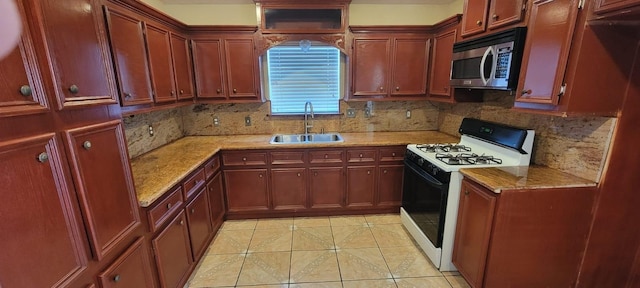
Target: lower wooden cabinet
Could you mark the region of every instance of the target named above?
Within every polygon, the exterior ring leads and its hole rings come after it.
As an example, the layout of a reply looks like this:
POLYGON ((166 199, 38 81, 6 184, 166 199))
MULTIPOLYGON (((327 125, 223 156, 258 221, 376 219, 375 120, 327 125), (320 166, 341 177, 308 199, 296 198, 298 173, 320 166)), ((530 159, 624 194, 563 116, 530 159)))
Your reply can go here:
POLYGON ((212 232, 217 231, 221 226, 224 220, 225 209, 224 202, 224 190, 222 178, 222 172, 217 172, 211 179, 207 184, 208 197, 210 210, 211 214, 212 224, 212 232))
POLYGON ((376 170, 374 166, 364 166, 360 167, 348 167, 347 172, 346 207, 372 207, 374 204, 376 185, 376 176, 375 172, 376 170))
POLYGON ((142 238, 139 238, 107 268, 98 276, 102 288, 115 288, 119 287, 124 288, 132 287, 149 288, 154 287, 149 259, 146 253, 147 247, 142 238))
POLYGON ((322 168, 313 168, 309 169, 310 173, 310 197, 311 202, 310 209, 323 208, 339 208, 344 206, 344 167, 324 167, 322 168))
POLYGON ((155 258, 160 282, 162 287, 177 287, 186 280, 189 269, 192 263, 192 254, 186 216, 183 210, 169 223, 167 227, 152 240, 153 249, 155 253, 155 258))
POLYGON ((189 227, 189 233, 193 260, 197 261, 205 251, 212 235, 211 214, 208 201, 208 195, 203 187, 197 194, 191 203, 186 206, 186 211, 189 227))
POLYGON ((305 209, 307 205, 307 175, 306 168, 281 168, 279 169, 271 169, 270 178, 271 176, 271 189, 273 201, 273 210, 292 209, 305 209))
POLYGON ((380 166, 378 169, 377 180, 378 190, 377 197, 375 202, 376 206, 382 206, 399 207, 402 201, 403 175, 404 169, 404 165, 392 165, 388 166, 380 166))
POLYGON ((227 200, 228 212, 265 210, 269 209, 267 173, 267 169, 242 169, 240 170, 227 170, 223 172, 225 181, 227 200))
POLYGON ((464 179, 462 184, 453 254, 453 262, 471 287, 574 287, 576 281, 590 225, 596 187, 541 189, 502 190, 501 193, 495 193, 477 183, 464 179))

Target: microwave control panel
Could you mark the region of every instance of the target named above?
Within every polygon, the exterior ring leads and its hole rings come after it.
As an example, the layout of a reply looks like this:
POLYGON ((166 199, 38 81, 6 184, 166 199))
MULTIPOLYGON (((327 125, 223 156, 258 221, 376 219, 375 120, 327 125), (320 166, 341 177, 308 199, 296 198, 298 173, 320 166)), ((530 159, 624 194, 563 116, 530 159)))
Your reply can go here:
POLYGON ((507 78, 511 62, 512 54, 512 47, 504 47, 499 49, 498 48, 495 76, 496 79, 502 79, 507 78))

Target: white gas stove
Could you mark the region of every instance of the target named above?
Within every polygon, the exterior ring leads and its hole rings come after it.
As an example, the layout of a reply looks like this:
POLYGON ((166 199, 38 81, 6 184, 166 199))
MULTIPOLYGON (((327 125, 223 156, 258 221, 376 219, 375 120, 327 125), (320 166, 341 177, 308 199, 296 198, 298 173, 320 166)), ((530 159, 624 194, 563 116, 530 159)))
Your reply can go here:
POLYGON ((462 135, 459 143, 427 144, 409 144, 405 159, 405 169, 401 215, 403 224, 435 265, 441 271, 458 271, 452 262, 452 255, 461 185, 462 175, 458 172, 460 168, 473 168, 519 166, 529 166, 535 131, 517 128, 470 118, 464 118, 459 130, 462 135))

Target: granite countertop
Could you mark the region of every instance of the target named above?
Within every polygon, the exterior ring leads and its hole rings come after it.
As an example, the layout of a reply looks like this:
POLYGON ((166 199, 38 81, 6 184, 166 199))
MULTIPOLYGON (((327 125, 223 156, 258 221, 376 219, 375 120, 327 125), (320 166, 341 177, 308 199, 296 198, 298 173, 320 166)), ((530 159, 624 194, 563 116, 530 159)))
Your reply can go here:
POLYGON ((270 144, 269 141, 272 135, 243 135, 221 136, 193 136, 185 137, 135 158, 130 161, 137 195, 140 206, 148 208, 151 204, 216 153, 221 150, 273 149, 292 148, 350 147, 405 145, 411 143, 454 143, 460 140, 456 137, 436 131, 412 131, 410 132, 379 132, 357 133, 339 133, 344 137, 344 142, 336 143, 290 144, 270 144))
POLYGON ((544 166, 533 165, 531 166, 526 166, 483 168, 464 168, 460 169, 461 174, 470 179, 482 185, 496 193, 500 193, 504 190, 531 189, 565 188, 578 187, 593 187, 597 185, 596 183, 567 173, 544 166))

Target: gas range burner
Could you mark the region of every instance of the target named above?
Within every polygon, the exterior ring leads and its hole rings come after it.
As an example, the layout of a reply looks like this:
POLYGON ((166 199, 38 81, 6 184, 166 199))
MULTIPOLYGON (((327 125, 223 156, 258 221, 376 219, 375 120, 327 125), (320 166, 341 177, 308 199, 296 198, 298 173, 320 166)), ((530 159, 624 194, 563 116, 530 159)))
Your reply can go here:
POLYGON ((450 154, 438 153, 435 157, 439 160, 449 165, 463 165, 496 164, 502 164, 502 160, 489 155, 478 155, 474 153, 462 153, 454 155, 450 154))
POLYGON ((444 153, 453 152, 470 152, 471 148, 467 146, 463 145, 455 144, 425 144, 423 145, 417 145, 416 147, 420 150, 424 152, 431 153, 435 153, 446 152, 444 153))

